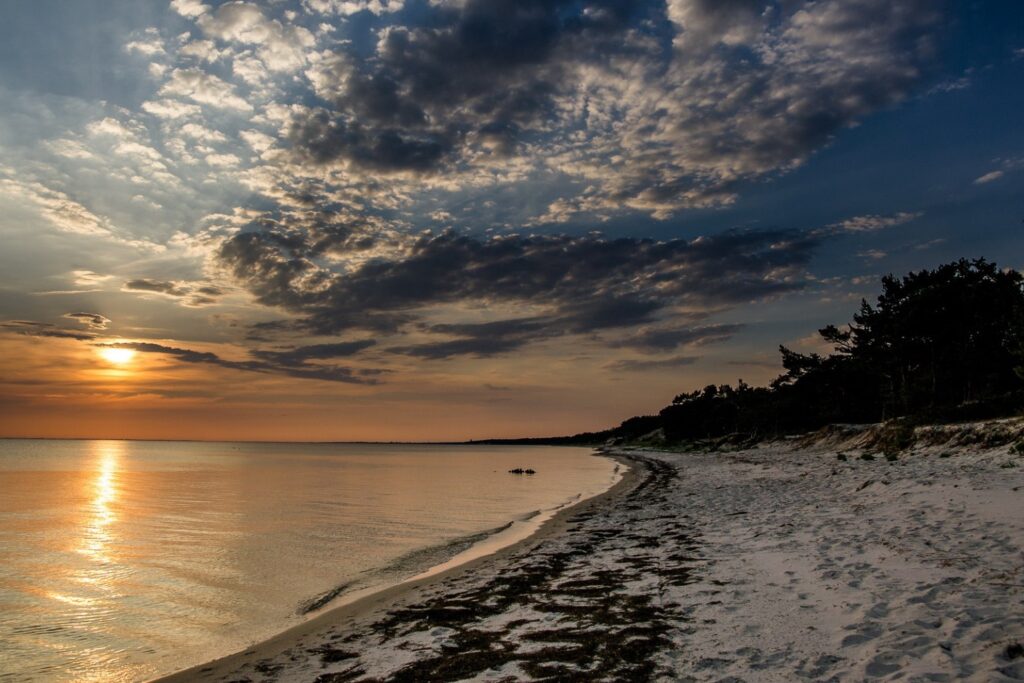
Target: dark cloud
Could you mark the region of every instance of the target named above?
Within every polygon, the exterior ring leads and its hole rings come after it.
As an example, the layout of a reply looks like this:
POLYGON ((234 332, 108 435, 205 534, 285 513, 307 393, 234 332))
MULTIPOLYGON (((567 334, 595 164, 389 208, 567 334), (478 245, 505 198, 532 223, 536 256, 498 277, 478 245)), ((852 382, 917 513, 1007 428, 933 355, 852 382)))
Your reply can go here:
POLYGON ((345 342, 304 346, 283 350, 256 350, 251 352, 254 356, 277 365, 293 367, 303 365, 312 360, 327 360, 335 358, 350 357, 367 348, 374 345, 377 341, 370 339, 345 342))
POLYGON ((672 369, 690 366, 700 359, 698 357, 684 356, 655 360, 641 360, 629 359, 617 361, 606 366, 610 370, 614 372, 639 372, 672 369))
POLYGON ((0 328, 25 336, 70 339, 80 341, 90 341, 96 338, 95 334, 88 332, 83 332, 63 329, 49 323, 21 320, 12 320, 0 323, 0 328))
POLYGON ((589 187, 578 197, 566 197, 541 220, 567 220, 573 213, 639 208, 662 218, 679 209, 731 202, 740 180, 791 169, 861 118, 906 98, 934 64, 943 8, 930 0, 670 0, 666 2, 603 0, 469 0, 461 3, 439 3, 424 12, 418 25, 391 25, 381 30, 372 59, 346 48, 314 65, 310 76, 322 105, 297 109, 287 134, 297 158, 314 165, 343 163, 373 174, 463 172, 508 156, 519 156, 534 168, 553 169, 584 179, 589 187))
POLYGON ((115 348, 130 349, 145 353, 158 353, 173 356, 183 361, 191 363, 208 363, 229 366, 233 365, 233 361, 225 361, 215 354, 208 352, 199 352, 192 350, 170 347, 154 343, 144 342, 111 342, 97 345, 106 348, 115 348))
POLYGON ((72 312, 64 315, 63 317, 76 320, 90 329, 95 330, 105 330, 112 321, 104 316, 95 313, 81 312, 72 312))
POLYGON ((342 161, 377 172, 431 172, 448 163, 461 161, 469 147, 482 146, 503 155, 510 153, 520 138, 532 132, 544 132, 558 117, 558 98, 572 94, 576 85, 565 67, 572 62, 622 48, 619 38, 657 3, 590 0, 582 13, 576 0, 470 0, 457 7, 436 7, 425 26, 388 26, 379 39, 375 59, 365 63, 344 52, 321 68, 314 79, 320 95, 332 103, 330 109, 319 107, 301 112, 292 123, 288 137, 298 154, 316 165, 342 161))
POLYGON ((190 293, 189 289, 173 282, 144 278, 126 281, 123 286, 123 290, 128 291, 156 293, 174 297, 183 297, 190 293))
MULTIPOLYGON (((315 249, 323 249, 322 239, 269 230, 244 231, 225 241, 217 255, 222 265, 262 303, 300 315, 297 326, 318 334, 332 334, 356 328, 391 334, 422 318, 425 308, 445 304, 486 304, 502 302, 544 308, 544 315, 471 324, 432 325, 423 329, 431 334, 456 338, 390 349, 430 359, 461 355, 490 355, 510 351, 538 338, 612 330, 652 322, 684 305, 698 309, 753 301, 803 287, 803 268, 817 244, 816 237, 796 231, 774 230, 735 232, 693 240, 607 239, 595 234, 580 236, 554 235, 481 238, 450 231, 420 236, 390 256, 367 260, 354 267, 333 269, 315 258, 315 249)), ((652 332, 648 345, 669 343, 652 332)), ((700 332, 707 337, 717 333, 709 328, 700 332)), ((731 330, 720 328, 719 337, 731 330)))
POLYGON ((433 334, 457 337, 453 339, 390 348, 391 352, 432 360, 447 359, 460 356, 489 357, 513 351, 533 341, 557 335, 562 332, 548 318, 521 318, 474 324, 443 324, 430 326, 426 329, 433 334))
POLYGON ((434 342, 408 346, 395 347, 389 350, 397 353, 430 360, 439 360, 462 356, 481 357, 490 357, 512 351, 526 344, 528 340, 524 338, 503 338, 468 337, 448 341, 434 342))
POLYGON ((146 278, 141 278, 126 281, 121 290, 131 292, 156 293, 181 300, 184 305, 192 307, 199 307, 216 303, 225 292, 222 288, 210 285, 198 285, 194 283, 158 280, 146 278))
POLYGON ((443 134, 435 132, 410 132, 392 128, 384 129, 371 129, 357 122, 349 122, 333 117, 323 108, 312 111, 301 120, 293 122, 288 138, 315 163, 328 163, 343 157, 359 167, 376 171, 408 170, 423 171, 433 168, 451 148, 452 144, 443 134))
MULTIPOLYGON (((311 364, 306 360, 336 357, 341 354, 328 355, 322 348, 341 345, 322 345, 318 347, 306 347, 312 350, 306 358, 302 358, 302 349, 291 349, 292 356, 275 357, 272 351, 261 355, 261 360, 239 361, 227 360, 213 353, 167 346, 149 342, 113 342, 98 344, 99 347, 132 349, 144 353, 153 353, 171 356, 183 362, 213 365, 230 369, 284 375, 297 378, 359 384, 375 384, 379 382, 373 378, 383 371, 360 369, 338 366, 311 364)), ((252 355, 259 355, 257 351, 252 355)))

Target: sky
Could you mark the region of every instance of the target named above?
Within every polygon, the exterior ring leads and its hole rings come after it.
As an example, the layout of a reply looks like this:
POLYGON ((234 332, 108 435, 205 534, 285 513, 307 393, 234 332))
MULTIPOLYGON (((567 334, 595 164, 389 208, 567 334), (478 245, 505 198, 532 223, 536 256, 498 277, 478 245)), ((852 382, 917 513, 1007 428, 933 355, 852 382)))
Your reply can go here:
POLYGON ((780 372, 778 346, 824 352, 815 330, 848 321, 862 299, 877 296, 881 276, 979 256, 1019 270, 1024 263, 1024 6, 1017 0, 518 0, 38 0, 7 4, 0 36, 0 435, 26 437, 281 440, 435 440, 567 434, 609 427, 666 405, 677 394, 717 382, 765 383, 780 372))

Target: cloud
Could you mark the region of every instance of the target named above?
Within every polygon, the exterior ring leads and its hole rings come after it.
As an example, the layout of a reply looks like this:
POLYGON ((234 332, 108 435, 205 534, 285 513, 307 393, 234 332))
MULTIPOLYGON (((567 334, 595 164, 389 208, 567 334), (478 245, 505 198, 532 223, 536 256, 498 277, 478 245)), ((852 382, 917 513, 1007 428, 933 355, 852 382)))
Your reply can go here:
POLYGON ((182 297, 189 293, 189 289, 177 283, 143 278, 126 281, 123 286, 123 290, 128 291, 156 293, 174 297, 182 297))
POLYGON ((972 83, 971 76, 969 74, 953 79, 946 80, 937 84, 930 89, 927 94, 932 95, 959 91, 970 88, 972 83))
MULTIPOLYGON (((578 220, 639 211, 661 219, 687 207, 713 207, 732 202, 750 180, 777 177, 803 163, 847 127, 927 86, 941 12, 929 0, 637 0, 468 0, 421 3, 406 13, 401 2, 314 0, 291 3, 173 1, 172 8, 193 26, 189 32, 134 40, 133 52, 164 50, 157 83, 137 119, 114 109, 88 129, 89 141, 125 158, 175 169, 191 199, 216 186, 218 194, 176 224, 202 226, 195 236, 176 237, 168 245, 206 259, 203 278, 236 284, 262 304, 281 311, 291 332, 350 337, 352 331, 369 333, 388 352, 429 359, 495 356, 551 339, 577 336, 618 348, 656 354, 728 340, 740 327, 705 324, 712 313, 804 288, 807 264, 819 242, 836 234, 879 230, 913 221, 919 213, 856 216, 816 231, 770 230, 734 231, 692 240, 611 239, 594 234, 507 234, 517 226, 578 220), (514 205, 494 224, 477 220, 473 194, 521 181, 552 187, 539 204, 514 205), (430 218, 460 228, 431 234, 413 232, 430 218), (317 27, 322 21, 340 24, 338 32, 317 27), (467 230, 495 228, 487 238, 467 230), (336 19, 362 12, 359 21, 336 19)), ((225 293, 214 284, 142 277, 124 282, 124 291, 170 297, 185 305, 211 304, 225 293)), ((321 363, 348 347, 326 345, 253 351, 253 362, 293 367, 321 363)), ((51 197, 63 229, 124 239, 106 218, 51 197)), ((81 145, 60 144, 53 148, 86 163, 81 145)), ((132 182, 152 181, 153 176, 133 168, 132 182)), ((267 329, 259 332, 279 341, 288 331, 267 329)), ((198 272, 181 268, 148 273, 198 272)))
POLYGON ((315 38, 310 31, 300 26, 283 24, 279 21, 267 18, 260 7, 251 3, 236 1, 222 4, 214 11, 197 14, 197 23, 206 35, 224 41, 256 46, 258 54, 264 65, 272 71, 290 71, 303 66, 307 61, 306 51, 315 45, 315 38))
POLYGON ((631 14, 622 3, 597 0, 589 12, 564 23, 558 16, 569 9, 569 2, 488 2, 469 1, 456 8, 436 8, 430 27, 391 26, 380 33, 375 61, 361 62, 342 52, 313 66, 310 76, 318 95, 331 102, 331 108, 318 107, 295 114, 289 137, 300 157, 318 165, 342 161, 379 172, 432 173, 451 163, 459 163, 483 149, 505 157, 523 134, 544 130, 557 119, 557 96, 570 94, 573 83, 562 62, 571 41, 589 31, 596 41, 593 45, 578 44, 590 55, 611 44, 612 34, 626 28, 624 21, 631 14))
POLYGON ((195 101, 215 108, 232 109, 242 111, 252 111, 252 106, 236 94, 232 85, 213 75, 196 68, 173 69, 170 77, 159 90, 159 94, 187 97, 195 101))
POLYGON ((404 6, 404 0, 304 0, 304 5, 313 11, 325 14, 336 14, 347 16, 363 11, 367 11, 377 15, 401 11, 404 6))
POLYGON ((178 54, 182 56, 194 58, 200 61, 209 62, 214 62, 225 56, 225 52, 218 49, 213 41, 209 40, 194 40, 185 44, 178 50, 178 54))
POLYGON ((558 1, 467 0, 459 3, 435 3, 421 26, 389 26, 380 31, 373 60, 343 49, 320 56, 307 72, 322 105, 293 110, 288 137, 298 161, 315 166, 335 165, 369 172, 421 177, 443 176, 446 184, 472 183, 476 173, 509 166, 508 159, 586 182, 590 189, 553 207, 544 218, 564 222, 575 214, 638 209, 663 219, 681 208, 715 206, 734 200, 739 181, 792 169, 861 118, 908 97, 933 64, 935 37, 942 14, 929 0, 829 0, 770 3, 759 0, 673 0, 668 3, 594 0, 581 12, 576 2, 558 1))
POLYGON ((227 142, 227 138, 221 132, 211 129, 199 124, 190 122, 183 125, 177 130, 180 134, 201 142, 208 143, 223 143, 227 142))
POLYGON ((104 316, 95 313, 79 312, 73 312, 71 313, 66 313, 63 317, 75 320, 82 324, 91 330, 105 330, 112 321, 104 316))
POLYGON ((143 103, 141 107, 144 111, 160 118, 169 119, 175 119, 190 116, 198 115, 202 110, 196 105, 169 99, 161 99, 163 100, 148 101, 143 103))
POLYGON ((434 169, 442 158, 452 150, 452 142, 441 132, 423 132, 410 134, 391 128, 380 130, 368 128, 357 122, 347 122, 343 119, 332 118, 326 110, 319 108, 293 122, 288 135, 289 139, 301 152, 305 161, 316 164, 325 164, 344 159, 359 168, 380 172, 415 171, 428 171, 434 169))
POLYGON ((644 372, 675 369, 689 366, 694 364, 700 358, 691 356, 679 356, 656 360, 642 360, 628 359, 616 361, 605 366, 606 368, 614 372, 644 372))
MULTIPOLYGON (((547 182, 563 196, 547 198, 548 209, 508 221, 511 226, 608 219, 615 213, 644 212, 662 220, 685 208, 717 207, 734 201, 748 181, 790 171, 857 122, 908 97, 931 76, 942 13, 930 0, 657 1, 483 0, 419 3, 414 12, 400 12, 403 2, 307 0, 298 5, 236 1, 218 4, 176 0, 171 7, 194 24, 195 31, 164 41, 170 59, 159 95, 144 105, 147 112, 166 119, 218 114, 214 109, 254 113, 252 129, 241 134, 261 162, 257 169, 237 150, 205 150, 182 159, 190 164, 206 159, 222 176, 239 178, 263 198, 275 199, 309 183, 323 204, 344 193, 372 212, 406 208, 431 191, 458 192, 526 180, 547 182), (336 18, 362 12, 373 28, 336 18), (329 23, 340 24, 346 39, 336 40, 329 23)), ((441 200, 421 215, 449 209, 441 200)))
POLYGON ((317 356, 306 358, 299 356, 289 359, 285 362, 273 357, 265 357, 261 360, 239 361, 227 360, 213 353, 167 346, 150 342, 111 342, 98 344, 99 347, 132 349, 139 352, 167 355, 186 363, 207 364, 234 370, 285 375, 290 377, 356 384, 377 384, 379 380, 374 377, 382 372, 374 369, 357 369, 340 366, 311 364, 306 361, 317 356))
MULTIPOLYGON (((238 361, 225 359, 212 352, 200 351, 141 341, 102 341, 97 333, 63 329, 49 323, 24 320, 0 321, 0 329, 24 336, 63 339, 93 343, 98 348, 126 348, 140 352, 167 355, 186 363, 207 364, 234 370, 284 375, 290 377, 356 384, 378 384, 379 376, 388 371, 374 368, 354 368, 317 362, 351 356, 374 344, 374 339, 296 347, 284 350, 255 350, 250 353, 256 359, 238 361)), ((66 313, 65 318, 73 319, 96 331, 103 331, 111 321, 98 313, 66 313)))
POLYGON ((612 347, 629 347, 650 352, 660 352, 673 350, 681 346, 702 346, 727 341, 744 328, 744 324, 717 324, 708 326, 688 327, 648 328, 626 338, 612 343, 612 347))
POLYGON ((90 151, 80 142, 76 140, 63 139, 52 140, 47 142, 46 146, 55 153, 61 156, 71 159, 94 159, 95 155, 90 151))
POLYGON ((993 160, 999 165, 998 169, 985 174, 975 179, 972 184, 981 185, 988 184, 1001 179, 1008 173, 1017 171, 1024 167, 1024 157, 1005 157, 993 160))
POLYGON ((115 276, 101 274, 88 270, 75 270, 70 273, 74 285, 82 287, 99 287, 115 276))
POLYGON ((198 307, 216 303, 219 297, 226 293, 222 288, 210 285, 178 281, 165 281, 146 278, 138 278, 124 282, 121 291, 157 294, 181 300, 183 305, 190 307, 198 307))
POLYGON ((254 356, 281 366, 301 366, 313 360, 324 360, 352 356, 376 344, 376 340, 367 339, 353 341, 313 345, 296 347, 285 350, 259 350, 251 352, 254 356))
POLYGON ((1005 175, 1005 172, 1001 170, 997 170, 985 174, 975 179, 973 183, 977 185, 987 184, 1000 179, 1005 175))
POLYGON ((924 214, 920 212, 900 212, 890 215, 863 215, 850 218, 834 224, 827 227, 840 231, 851 232, 871 232, 901 225, 915 220, 924 214))
MULTIPOLYGON (((483 239, 453 231, 418 236, 390 252, 354 265, 344 263, 345 248, 336 250, 338 265, 333 268, 315 257, 333 246, 357 243, 359 234, 350 230, 312 235, 271 222, 256 230, 245 230, 225 240, 215 256, 221 267, 262 303, 300 316, 295 324, 315 334, 333 334, 354 328, 392 334, 424 319, 431 306, 502 305, 532 310, 539 314, 468 324, 419 324, 419 331, 448 338, 390 349, 419 357, 444 358, 459 355, 490 355, 508 351, 539 338, 621 329, 673 315, 677 307, 696 309, 734 305, 803 288, 803 269, 818 241, 806 233, 780 230, 735 232, 692 240, 606 239, 599 235, 507 235, 483 239)), ((701 334, 712 336, 717 333, 707 327, 701 334)))
POLYGON ((504 354, 538 340, 562 334, 553 320, 542 318, 521 318, 474 324, 441 324, 428 327, 429 333, 455 338, 412 345, 391 347, 390 352, 431 360, 441 360, 465 356, 482 358, 504 354))
POLYGON ((205 161, 208 165, 216 167, 237 167, 240 163, 240 159, 236 156, 232 154, 220 154, 216 153, 206 155, 205 161))
POLYGON ((63 329, 49 323, 21 320, 0 321, 0 329, 8 330, 17 334, 26 336, 65 339, 80 341, 93 341, 97 336, 90 332, 82 332, 63 329))
POLYGON ((261 153, 271 148, 275 142, 275 138, 255 130, 247 130, 239 132, 240 137, 256 152, 261 153))
POLYGON ((925 242, 916 244, 914 247, 915 250, 926 250, 945 243, 947 240, 944 238, 936 238, 925 242))
POLYGON ((162 245, 140 239, 135 239, 125 234, 107 218, 94 213, 84 205, 73 199, 63 192, 51 189, 40 183, 29 180, 18 180, 4 176, 14 172, 0 167, 0 193, 33 204, 39 211, 40 215, 61 232, 88 237, 97 237, 145 251, 161 252, 167 249, 162 245))
POLYGON ((197 17, 209 11, 209 6, 205 5, 199 0, 171 0, 170 7, 184 17, 197 17))
POLYGON ((166 54, 163 42, 159 36, 159 32, 155 28, 151 28, 142 33, 139 39, 127 43, 123 48, 128 52, 136 52, 150 58, 166 54))

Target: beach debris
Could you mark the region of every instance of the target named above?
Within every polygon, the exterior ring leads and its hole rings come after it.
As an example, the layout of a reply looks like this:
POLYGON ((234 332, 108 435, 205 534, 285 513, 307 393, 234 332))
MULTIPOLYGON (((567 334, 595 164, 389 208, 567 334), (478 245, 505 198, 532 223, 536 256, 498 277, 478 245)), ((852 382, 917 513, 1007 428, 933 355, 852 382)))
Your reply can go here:
POLYGON ((319 655, 322 663, 329 664, 345 661, 359 657, 358 653, 343 650, 327 646, 327 647, 314 648, 307 650, 309 653, 319 655))
POLYGON ((515 468, 507 471, 512 474, 521 475, 532 475, 536 474, 536 471, 530 468, 515 468))

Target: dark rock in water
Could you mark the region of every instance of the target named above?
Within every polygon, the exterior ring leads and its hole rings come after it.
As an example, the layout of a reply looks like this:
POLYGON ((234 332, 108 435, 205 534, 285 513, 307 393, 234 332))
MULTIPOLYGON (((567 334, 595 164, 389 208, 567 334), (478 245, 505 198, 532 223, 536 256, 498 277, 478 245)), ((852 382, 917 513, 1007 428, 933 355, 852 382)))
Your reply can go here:
POLYGON ((533 469, 516 468, 508 471, 509 473, 519 475, 532 475, 536 473, 533 469))

